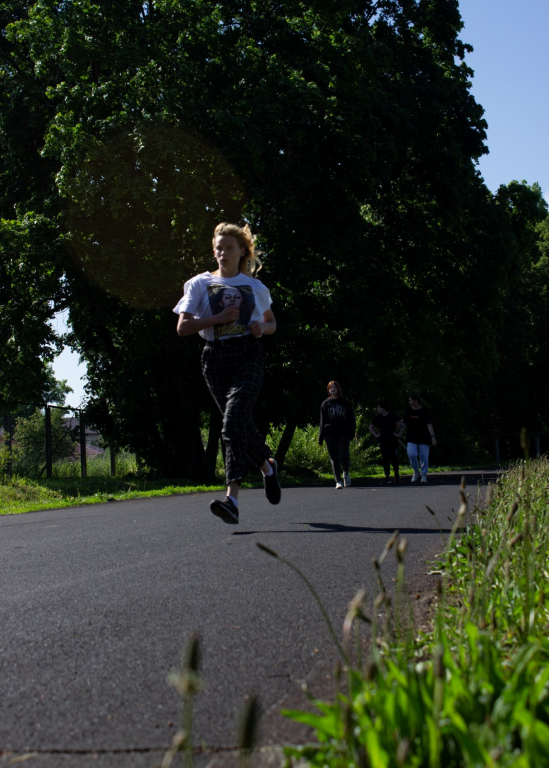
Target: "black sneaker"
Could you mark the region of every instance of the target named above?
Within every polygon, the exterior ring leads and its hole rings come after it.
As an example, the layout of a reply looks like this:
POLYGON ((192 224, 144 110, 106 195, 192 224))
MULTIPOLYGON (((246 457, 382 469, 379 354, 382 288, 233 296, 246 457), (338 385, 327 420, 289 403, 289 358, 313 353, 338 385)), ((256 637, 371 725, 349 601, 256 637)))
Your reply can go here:
POLYGON ((281 498, 281 488, 277 476, 277 461, 273 458, 269 458, 268 460, 272 467, 273 473, 268 476, 263 475, 264 491, 267 499, 272 505, 280 503, 281 498))
POLYGON ((226 524, 238 524, 239 520, 239 516, 238 509, 229 497, 227 497, 223 500, 213 500, 210 504, 211 512, 222 519, 226 524))

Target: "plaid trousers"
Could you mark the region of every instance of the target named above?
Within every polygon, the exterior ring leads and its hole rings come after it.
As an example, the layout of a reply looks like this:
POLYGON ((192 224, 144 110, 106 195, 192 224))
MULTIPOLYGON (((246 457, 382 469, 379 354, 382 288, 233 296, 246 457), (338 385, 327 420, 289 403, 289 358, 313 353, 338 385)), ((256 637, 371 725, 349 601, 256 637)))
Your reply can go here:
POLYGON ((202 369, 206 384, 223 416, 222 436, 225 452, 225 462, 226 484, 240 481, 244 474, 247 456, 253 464, 259 467, 270 457, 271 453, 263 438, 256 428, 253 418, 253 407, 263 383, 266 353, 264 348, 257 340, 246 337, 246 341, 225 347, 221 345, 205 346, 202 355, 202 369))

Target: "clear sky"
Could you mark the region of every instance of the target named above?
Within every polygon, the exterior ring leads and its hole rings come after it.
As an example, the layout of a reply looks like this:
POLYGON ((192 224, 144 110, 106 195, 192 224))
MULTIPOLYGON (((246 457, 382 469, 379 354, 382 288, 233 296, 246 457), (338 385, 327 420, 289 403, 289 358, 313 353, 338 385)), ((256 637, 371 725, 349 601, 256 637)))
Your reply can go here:
POLYGON ((492 191, 513 180, 539 183, 546 198, 549 198, 549 57, 549 0, 461 0, 459 4, 464 27, 461 33, 461 41, 472 44, 474 51, 466 56, 466 62, 474 71, 472 93, 485 110, 484 116, 488 123, 488 135, 487 144, 490 151, 480 162, 480 169, 487 185, 492 191))
MULTIPOLYGON (((460 11, 465 25, 461 35, 462 41, 473 45, 474 52, 467 55, 466 62, 474 71, 472 93, 485 110, 485 118, 488 123, 488 140, 489 154, 481 159, 479 167, 487 185, 492 191, 513 180, 526 180, 530 185, 538 181, 549 203, 549 96, 547 84, 549 77, 549 0, 460 0, 460 11)), ((86 369, 84 364, 79 365, 78 356, 66 348, 54 363, 56 379, 66 379, 75 392, 66 399, 69 405, 78 407, 84 397, 83 380, 86 369)), ((60 317, 56 324, 61 332, 64 327, 64 319, 60 317)))

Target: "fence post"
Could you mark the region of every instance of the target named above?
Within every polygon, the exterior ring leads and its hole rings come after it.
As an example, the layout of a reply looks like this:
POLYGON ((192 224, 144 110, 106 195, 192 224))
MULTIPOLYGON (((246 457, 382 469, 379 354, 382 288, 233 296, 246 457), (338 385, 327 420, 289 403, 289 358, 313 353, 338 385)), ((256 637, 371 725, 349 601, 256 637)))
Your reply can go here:
POLYGON ((499 438, 497 435, 495 438, 495 455, 496 463, 499 464, 500 462, 500 451, 499 438))
POLYGON ((51 410, 49 405, 45 405, 45 417, 46 439, 46 474, 48 479, 51 479, 53 474, 52 439, 51 410))
POLYGON ((111 476, 115 476, 116 472, 116 457, 115 444, 114 439, 111 439, 109 443, 110 453, 110 468, 111 476))
POLYGON ((86 451, 85 428, 85 424, 82 410, 79 410, 79 425, 80 447, 81 471, 81 477, 86 479, 87 475, 87 456, 86 451))

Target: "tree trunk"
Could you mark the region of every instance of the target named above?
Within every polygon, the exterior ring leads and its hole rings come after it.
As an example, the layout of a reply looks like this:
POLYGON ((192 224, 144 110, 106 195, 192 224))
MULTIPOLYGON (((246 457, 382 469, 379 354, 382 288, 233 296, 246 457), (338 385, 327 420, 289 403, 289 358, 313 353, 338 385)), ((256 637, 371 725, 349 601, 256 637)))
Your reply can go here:
POLYGON ((211 413, 210 418, 207 444, 202 463, 199 472, 200 478, 206 482, 215 482, 215 471, 218 452, 219 441, 221 436, 222 422, 222 416, 218 409, 214 408, 211 413))
POLYGON ((283 468, 287 453, 289 449, 297 427, 297 422, 293 421, 290 421, 286 423, 283 433, 276 451, 275 458, 277 462, 279 470, 283 468))

